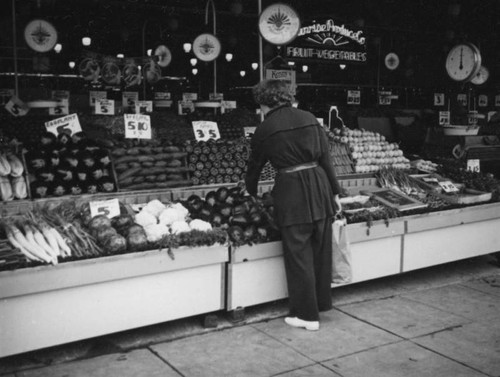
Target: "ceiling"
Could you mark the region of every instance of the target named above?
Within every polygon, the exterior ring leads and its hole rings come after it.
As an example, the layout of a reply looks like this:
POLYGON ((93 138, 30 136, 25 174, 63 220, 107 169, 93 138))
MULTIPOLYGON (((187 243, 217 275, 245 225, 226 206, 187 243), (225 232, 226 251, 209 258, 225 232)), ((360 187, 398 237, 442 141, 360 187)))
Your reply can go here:
MULTIPOLYGON (((22 40, 22 29, 32 18, 44 18, 53 23, 59 33, 59 42, 64 46, 60 54, 50 53, 53 72, 68 72, 67 61, 81 58, 83 51, 80 39, 87 34, 93 39, 89 49, 99 54, 115 56, 119 52, 135 57, 145 55, 145 50, 165 43, 171 50, 174 59, 166 74, 177 75, 185 74, 190 62, 182 48, 183 43, 191 41, 201 32, 213 32, 213 6, 216 11, 216 33, 222 43, 223 53, 230 52, 234 54, 233 68, 236 73, 258 60, 258 0, 213 0, 212 4, 202 0, 6 0, 2 3, 5 9, 0 17, 1 71, 13 70, 12 49, 12 5, 14 1, 18 41, 19 70, 26 73, 33 69, 32 58, 34 54, 22 40)), ((380 57, 394 50, 401 58, 401 69, 388 79, 394 83, 404 81, 405 85, 445 82, 444 60, 449 49, 456 43, 463 41, 474 42, 481 50, 483 60, 493 73, 500 74, 500 0, 314 0, 284 0, 297 10, 303 21, 319 18, 330 18, 363 30, 368 39, 369 66, 354 69, 349 73, 339 73, 329 67, 319 67, 316 71, 325 82, 331 80, 374 81, 380 57)), ((276 47, 264 45, 265 61, 276 55, 276 47)), ((262 8, 277 1, 262 0, 262 8)))

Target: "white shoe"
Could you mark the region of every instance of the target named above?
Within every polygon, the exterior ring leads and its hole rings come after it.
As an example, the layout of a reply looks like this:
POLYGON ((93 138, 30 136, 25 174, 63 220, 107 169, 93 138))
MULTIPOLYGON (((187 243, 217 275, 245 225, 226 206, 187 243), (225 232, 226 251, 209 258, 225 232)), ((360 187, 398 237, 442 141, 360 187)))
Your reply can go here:
POLYGON ((319 330, 319 321, 308 321, 302 320, 296 317, 285 317, 284 322, 290 326, 300 328, 304 328, 307 330, 311 331, 315 331, 319 330))

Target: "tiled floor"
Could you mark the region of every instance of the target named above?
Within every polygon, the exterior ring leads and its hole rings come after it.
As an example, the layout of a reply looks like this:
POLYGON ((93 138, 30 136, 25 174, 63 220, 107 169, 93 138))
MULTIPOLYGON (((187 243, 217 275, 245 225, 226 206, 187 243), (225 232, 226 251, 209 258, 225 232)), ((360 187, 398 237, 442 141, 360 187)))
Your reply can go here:
POLYGON ((500 376, 500 269, 492 264, 488 258, 477 258, 429 269, 333 289, 335 309, 321 314, 321 329, 316 333, 286 326, 282 318, 286 312, 286 301, 265 305, 259 308, 248 308, 245 323, 232 323, 221 315, 217 329, 204 329, 196 318, 159 325, 0 360, 0 377, 153 377, 157 376, 168 377, 254 377, 263 376, 304 377, 308 376, 321 377, 469 377, 500 376))

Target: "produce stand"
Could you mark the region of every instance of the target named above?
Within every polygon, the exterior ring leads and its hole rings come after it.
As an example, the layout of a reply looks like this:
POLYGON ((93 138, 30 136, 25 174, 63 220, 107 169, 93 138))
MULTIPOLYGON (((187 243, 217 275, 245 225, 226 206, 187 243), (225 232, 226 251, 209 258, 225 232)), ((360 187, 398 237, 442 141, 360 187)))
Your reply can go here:
MULTIPOLYGON (((351 246, 352 270, 352 283, 360 282, 463 259, 492 253, 500 250, 500 236, 497 231, 500 225, 500 203, 493 203, 470 207, 403 217, 390 220, 388 224, 382 220, 374 222, 369 229, 365 223, 349 224, 347 228, 351 246)), ((228 285, 227 310, 233 310, 285 298, 287 293, 282 251, 280 242, 270 244, 249 246, 232 249, 228 266, 228 285)))
POLYGON ((0 272, 0 339, 0 357, 6 356, 148 325, 224 309, 225 265, 228 260, 227 246, 213 246, 174 250, 174 260, 164 251, 155 250, 66 263, 55 266, 45 266, 0 272))

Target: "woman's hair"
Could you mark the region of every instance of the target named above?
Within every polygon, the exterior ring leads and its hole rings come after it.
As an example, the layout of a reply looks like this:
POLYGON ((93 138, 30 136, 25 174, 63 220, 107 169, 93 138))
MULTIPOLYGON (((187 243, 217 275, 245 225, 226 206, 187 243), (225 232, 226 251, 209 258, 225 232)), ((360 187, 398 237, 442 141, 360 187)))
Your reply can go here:
POLYGON ((268 80, 264 80, 259 83, 253 87, 253 95, 256 102, 260 105, 265 105, 271 108, 283 105, 291 105, 294 100, 294 97, 291 91, 291 87, 289 83, 282 80, 270 79, 268 80))

